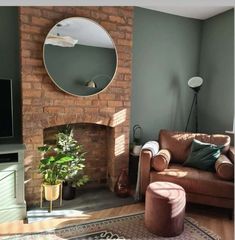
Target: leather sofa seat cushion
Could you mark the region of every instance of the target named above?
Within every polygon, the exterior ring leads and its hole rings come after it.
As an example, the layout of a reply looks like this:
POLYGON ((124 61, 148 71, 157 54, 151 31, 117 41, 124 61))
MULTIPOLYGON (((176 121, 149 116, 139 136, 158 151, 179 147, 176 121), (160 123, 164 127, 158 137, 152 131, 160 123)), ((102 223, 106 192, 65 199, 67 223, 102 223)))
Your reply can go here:
POLYGON ((162 171, 168 167, 171 157, 171 152, 170 154, 169 150, 165 149, 161 149, 157 154, 157 155, 152 158, 152 161, 151 166, 157 171, 162 171))
POLYGON ((181 164, 171 163, 168 168, 161 172, 151 171, 150 174, 150 182, 159 181, 167 181, 175 183, 183 187, 187 193, 195 193, 215 197, 233 199, 234 195, 234 186, 233 182, 221 180, 215 173, 200 170, 188 167, 183 167, 181 164))
POLYGON ((198 133, 193 133, 177 132, 165 130, 161 130, 159 134, 159 139, 160 149, 168 149, 171 153, 172 154, 171 158, 171 162, 182 163, 186 160, 190 152, 193 139, 196 139, 202 142, 209 143, 217 145, 224 145, 224 147, 222 151, 222 153, 226 154, 230 146, 230 137, 226 135, 222 135, 218 134, 211 135, 198 133))
POLYGON ((222 179, 227 180, 232 180, 234 177, 234 168, 233 164, 225 155, 221 155, 216 162, 215 165, 216 172, 218 176, 222 179))

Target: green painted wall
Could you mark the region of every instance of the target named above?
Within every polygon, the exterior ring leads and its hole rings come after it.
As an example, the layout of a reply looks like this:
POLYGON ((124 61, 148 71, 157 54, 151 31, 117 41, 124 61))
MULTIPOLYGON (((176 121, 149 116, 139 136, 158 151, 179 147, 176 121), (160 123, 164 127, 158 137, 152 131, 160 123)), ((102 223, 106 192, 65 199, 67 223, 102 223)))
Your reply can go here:
POLYGON ((61 47, 50 45, 46 45, 44 54, 47 68, 49 71, 52 77, 61 88, 65 90, 74 94, 84 95, 91 94, 95 93, 104 88, 112 78, 115 71, 116 65, 116 54, 115 49, 96 47, 86 46, 77 44, 75 47, 61 47), (97 89, 89 88, 85 87, 84 84, 94 78, 96 77, 95 81, 97 85, 97 89))
MULTIPOLYGON (((133 57, 132 106, 131 120, 133 125, 138 123, 142 126, 144 134, 143 141, 156 138, 160 129, 164 128, 178 130, 184 130, 193 95, 192 91, 186 86, 189 78, 198 74, 203 77, 204 83, 199 96, 199 130, 203 132, 223 132, 232 128, 234 109, 234 11, 231 10, 204 21, 195 20, 135 7, 134 14, 133 57)), ((20 94, 19 53, 18 12, 17 7, 0 7, 0 28, 2 35, 0 39, 0 77, 13 79, 15 137, 14 142, 21 142, 21 115, 20 94)), ((93 77, 93 72, 89 77, 93 77)))
MULTIPOLYGON (((20 94, 21 88, 20 84, 19 63, 19 41, 18 18, 18 7, 0 7, 0 31, 1 35, 0 40, 0 78, 7 78, 12 79, 13 87, 14 116, 14 125, 15 137, 11 140, 7 140, 7 142, 21 142, 21 101, 20 94)), ((6 142, 6 140, 3 141, 6 142)))
POLYGON ((134 15, 133 52, 133 69, 132 92, 132 103, 131 118, 132 126, 139 123, 143 129, 143 142, 148 140, 157 138, 159 130, 163 128, 175 130, 184 130, 193 96, 193 92, 187 86, 187 82, 189 78, 198 74, 198 64, 200 48, 201 21, 140 8, 134 8, 134 15))
POLYGON ((204 21, 202 27, 202 36, 200 60, 200 66, 199 71, 204 80, 204 83, 200 93, 200 107, 199 111, 200 123, 200 131, 212 133, 219 132, 224 133, 225 130, 232 130, 234 114, 234 9, 226 12, 211 18, 204 21))

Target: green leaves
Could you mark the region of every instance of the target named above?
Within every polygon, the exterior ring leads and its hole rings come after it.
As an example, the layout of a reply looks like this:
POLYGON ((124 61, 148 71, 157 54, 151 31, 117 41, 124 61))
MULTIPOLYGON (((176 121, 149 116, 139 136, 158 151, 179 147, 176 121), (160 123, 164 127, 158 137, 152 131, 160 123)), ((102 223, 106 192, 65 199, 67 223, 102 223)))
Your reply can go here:
POLYGON ((74 160, 74 158, 75 157, 62 154, 59 154, 59 155, 55 157, 55 160, 57 164, 63 164, 61 165, 66 164, 74 160))
POLYGON ((44 153, 44 157, 41 160, 39 166, 39 171, 42 175, 45 183, 53 185, 63 181, 66 181, 72 183, 72 185, 78 187, 84 185, 89 179, 87 175, 84 175, 83 171, 85 167, 85 152, 83 152, 83 149, 74 138, 72 129, 68 127, 66 131, 60 132, 56 135, 56 145, 44 145, 37 148, 40 152, 44 153))
POLYGON ((79 187, 83 185, 89 181, 89 177, 86 175, 82 175, 84 176, 78 177, 76 181, 72 182, 72 186, 75 187, 79 187))
POLYGON ((52 146, 44 145, 45 146, 38 147, 38 150, 41 152, 47 152, 52 149, 52 146))

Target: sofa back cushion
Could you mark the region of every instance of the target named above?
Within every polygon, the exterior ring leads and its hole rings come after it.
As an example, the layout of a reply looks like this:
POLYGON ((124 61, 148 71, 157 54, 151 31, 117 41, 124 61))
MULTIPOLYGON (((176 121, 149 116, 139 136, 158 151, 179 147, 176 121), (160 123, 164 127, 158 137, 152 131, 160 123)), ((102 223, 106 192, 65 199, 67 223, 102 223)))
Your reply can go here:
POLYGON ((218 146, 214 144, 207 143, 194 139, 191 146, 191 151, 187 159, 186 160, 183 164, 185 166, 192 167, 203 170, 207 171, 211 171, 214 172, 215 170, 215 164, 216 160, 220 157, 221 153, 223 147, 218 146))
POLYGON ((159 139, 160 149, 165 148, 163 149, 168 149, 171 153, 171 162, 182 163, 186 160, 190 152, 193 139, 196 139, 202 142, 209 143, 217 145, 223 145, 224 147, 222 151, 225 155, 229 148, 230 144, 230 137, 226 135, 216 134, 211 135, 199 133, 192 133, 180 132, 165 130, 161 130, 159 134, 159 139))

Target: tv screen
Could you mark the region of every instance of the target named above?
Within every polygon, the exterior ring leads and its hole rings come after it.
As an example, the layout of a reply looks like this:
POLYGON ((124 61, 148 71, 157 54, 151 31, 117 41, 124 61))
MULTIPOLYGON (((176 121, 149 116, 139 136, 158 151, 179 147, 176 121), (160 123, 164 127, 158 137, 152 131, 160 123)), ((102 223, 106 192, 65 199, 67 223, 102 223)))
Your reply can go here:
POLYGON ((9 79, 0 79, 0 138, 6 138, 13 137, 13 110, 12 91, 12 81, 9 79))

